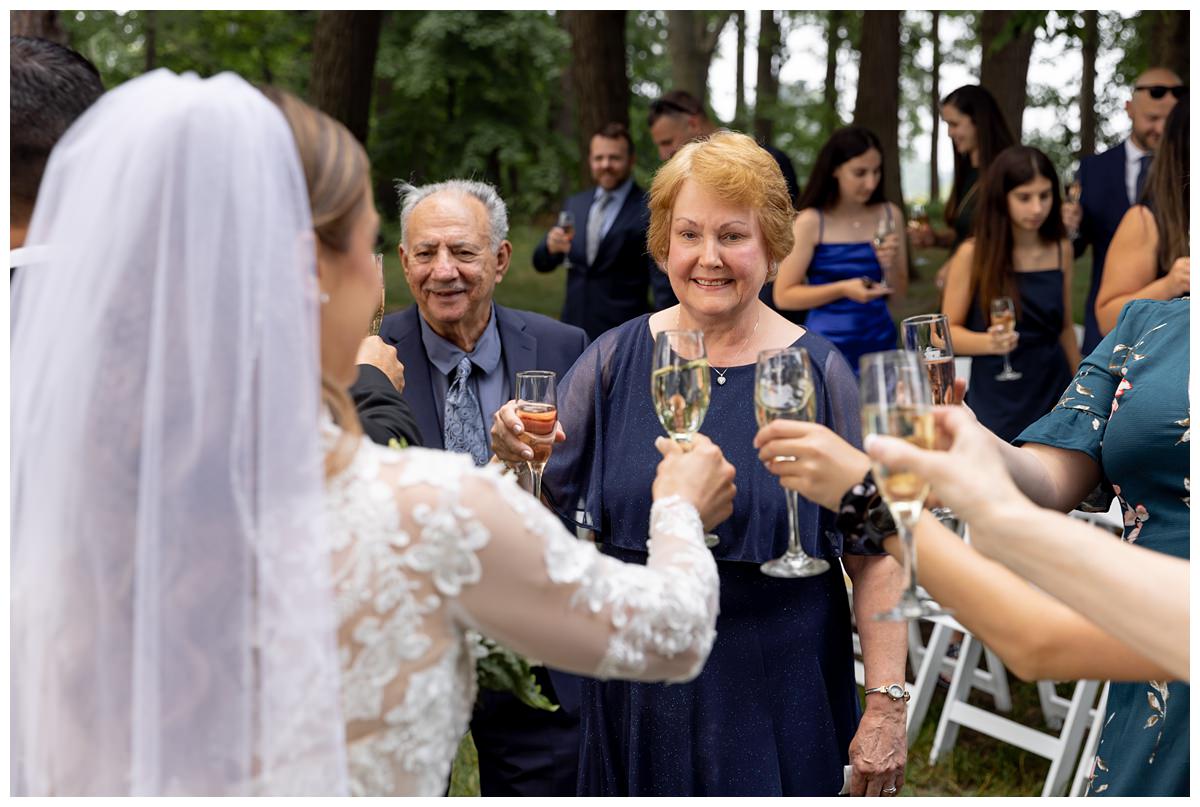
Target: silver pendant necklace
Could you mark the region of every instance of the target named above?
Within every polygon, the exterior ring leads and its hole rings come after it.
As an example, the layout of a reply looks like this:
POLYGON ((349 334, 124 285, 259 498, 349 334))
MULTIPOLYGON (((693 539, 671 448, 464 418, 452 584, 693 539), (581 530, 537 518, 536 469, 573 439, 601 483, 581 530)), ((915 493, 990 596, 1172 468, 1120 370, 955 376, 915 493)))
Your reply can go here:
MULTIPOLYGON (((760 309, 754 326, 751 332, 743 342, 733 357, 735 359, 742 354, 749 342, 756 332, 761 320, 761 309, 760 309)), ((717 384, 722 387, 726 382, 725 373, 729 370, 729 365, 723 370, 710 364, 711 369, 717 374, 717 384)), ((679 312, 677 308, 676 328, 679 329, 679 312)))

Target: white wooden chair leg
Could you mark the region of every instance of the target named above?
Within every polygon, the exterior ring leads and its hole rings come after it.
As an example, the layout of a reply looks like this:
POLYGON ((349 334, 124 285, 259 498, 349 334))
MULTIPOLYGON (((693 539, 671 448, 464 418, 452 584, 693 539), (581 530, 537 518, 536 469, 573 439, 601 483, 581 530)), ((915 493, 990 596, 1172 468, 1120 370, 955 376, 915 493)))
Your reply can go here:
POLYGON ((955 745, 958 733, 959 725, 953 718, 956 703, 965 703, 970 692, 973 672, 978 665, 982 652, 982 644, 972 636, 966 633, 961 643, 959 657, 939 722, 930 755, 930 763, 934 764, 942 754, 951 750, 955 745))
POLYGON ((1106 718, 1106 709, 1110 684, 1106 682, 1101 690, 1099 700, 1091 715, 1087 739, 1075 771, 1073 782, 1070 793, 1071 797, 1080 797, 1086 794, 1099 744, 1103 725, 1106 718))
POLYGON ((990 680, 990 686, 989 690, 994 698, 996 709, 1002 712, 1011 712, 1012 708, 1011 692, 1009 687, 1006 668, 997 654, 985 645, 983 649, 990 680))
POLYGON ((941 660, 945 656, 953 631, 946 625, 934 623, 929 643, 922 648, 923 652, 919 663, 915 657, 914 647, 910 642, 910 653, 913 657, 913 664, 916 674, 908 706, 907 741, 910 748, 916 740, 926 716, 937 686, 938 677, 942 667, 941 660))
POLYGON ((1098 681, 1080 681, 1075 688, 1066 717, 1063 722, 1065 729, 1060 736, 1061 748, 1052 762, 1042 793, 1043 796, 1061 796, 1065 794, 1088 722, 1087 717, 1100 685, 1098 681))

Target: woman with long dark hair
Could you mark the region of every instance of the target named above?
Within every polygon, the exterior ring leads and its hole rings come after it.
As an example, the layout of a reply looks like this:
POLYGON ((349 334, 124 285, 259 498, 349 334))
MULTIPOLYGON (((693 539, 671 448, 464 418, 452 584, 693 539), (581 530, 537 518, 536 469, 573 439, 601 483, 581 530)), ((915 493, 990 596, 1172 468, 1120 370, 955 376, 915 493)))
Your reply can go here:
POLYGON ((805 325, 835 343, 857 375, 860 355, 895 347, 896 329, 886 303, 890 295, 903 296, 907 286, 907 256, 895 231, 903 224, 900 209, 885 198, 882 184, 883 150, 876 135, 864 127, 847 127, 834 132, 820 152, 799 203, 800 212, 793 225, 795 246, 781 265, 774 289, 774 302, 779 309, 810 310, 805 325))
POLYGON ((1096 301, 1096 317, 1101 333, 1106 334, 1113 329, 1125 304, 1132 299, 1151 299, 1166 300, 1188 294, 1190 286, 1190 151, 1189 99, 1185 97, 1175 105, 1167 119, 1161 144, 1157 150, 1147 176, 1143 197, 1123 217, 1115 233, 1105 260, 1105 267, 1096 301))
POLYGON ((1081 360, 1070 314, 1070 275, 1074 256, 1061 221, 1059 180, 1051 161, 1039 149, 1014 145, 997 155, 981 181, 973 237, 964 242, 951 259, 942 308, 949 319, 956 354, 974 357, 967 400, 983 424, 1007 441, 1053 407, 1081 360), (1008 299, 1013 304, 1007 312, 1001 301, 1008 299))
MULTIPOLYGON (((1017 142, 1014 138, 994 97, 988 90, 978 85, 964 85, 948 94, 941 102, 941 115, 954 148, 954 177, 951 191, 945 206, 944 217, 948 230, 938 231, 927 229, 914 233, 914 243, 920 246, 947 246, 953 252, 970 236, 977 203, 978 181, 997 154, 1017 142)), ((937 272, 936 284, 943 288, 949 262, 937 272)))

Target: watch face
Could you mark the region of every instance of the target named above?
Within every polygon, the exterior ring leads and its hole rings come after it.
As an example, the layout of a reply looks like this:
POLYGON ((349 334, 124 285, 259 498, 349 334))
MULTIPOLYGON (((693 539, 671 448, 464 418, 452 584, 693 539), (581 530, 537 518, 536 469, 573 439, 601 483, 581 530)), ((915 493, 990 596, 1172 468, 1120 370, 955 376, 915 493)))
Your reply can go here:
POLYGON ((887 687, 887 695, 894 700, 899 700, 903 698, 905 693, 904 688, 898 684, 892 684, 887 687))

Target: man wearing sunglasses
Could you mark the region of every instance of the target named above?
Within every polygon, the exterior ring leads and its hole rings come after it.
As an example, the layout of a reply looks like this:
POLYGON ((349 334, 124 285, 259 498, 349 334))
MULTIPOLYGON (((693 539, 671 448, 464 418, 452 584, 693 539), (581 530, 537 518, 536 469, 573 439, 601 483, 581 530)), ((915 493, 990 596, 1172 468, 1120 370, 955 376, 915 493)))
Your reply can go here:
POLYGON ((1073 245, 1077 257, 1090 243, 1093 249, 1093 266, 1090 287, 1085 306, 1085 332, 1082 353, 1087 356, 1103 338, 1096 323, 1095 301, 1109 244, 1118 225, 1127 210, 1140 197, 1153 154, 1161 140, 1166 119, 1177 100, 1188 92, 1177 73, 1165 68, 1151 68, 1137 77, 1125 107, 1131 122, 1131 131, 1127 138, 1110 150, 1083 159, 1074 181, 1080 184, 1079 203, 1063 204, 1063 221, 1068 230, 1078 233, 1073 245))

